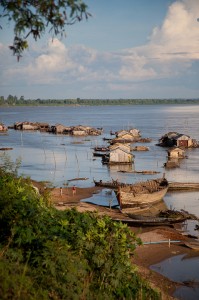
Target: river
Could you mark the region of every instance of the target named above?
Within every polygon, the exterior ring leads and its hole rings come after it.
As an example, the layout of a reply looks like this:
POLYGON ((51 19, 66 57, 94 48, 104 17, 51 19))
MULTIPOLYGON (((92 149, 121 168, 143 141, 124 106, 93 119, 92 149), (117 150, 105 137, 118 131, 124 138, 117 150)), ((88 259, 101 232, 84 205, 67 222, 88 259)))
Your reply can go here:
MULTIPOLYGON (((98 180, 102 179, 105 180, 117 179, 120 181, 129 183, 153 178, 160 176, 164 173, 169 181, 192 182, 199 182, 199 148, 186 150, 187 158, 181 160, 180 167, 173 169, 165 169, 164 164, 167 160, 167 149, 157 146, 158 140, 163 134, 174 131, 188 135, 192 138, 199 140, 199 105, 134 105, 130 106, 88 106, 24 107, 0 107, 0 121, 8 126, 20 121, 46 122, 52 125, 59 123, 67 126, 84 125, 103 128, 103 134, 99 136, 74 137, 63 135, 56 135, 43 132, 17 131, 10 129, 6 135, 0 135, 0 147, 10 147, 14 149, 6 152, 13 162, 19 157, 21 161, 19 173, 39 181, 49 181, 52 185, 59 186, 74 184, 80 187, 88 187, 93 186, 93 179, 98 180), (100 157, 93 157, 93 147, 107 144, 102 138, 111 138, 110 131, 116 131, 131 128, 138 128, 143 138, 152 138, 151 142, 143 145, 149 147, 149 151, 143 152, 134 152, 135 160, 132 169, 137 171, 146 170, 151 170, 159 172, 159 174, 153 175, 145 175, 134 173, 127 173, 119 172, 121 167, 102 165, 100 157), (69 181, 75 178, 85 178, 86 180, 69 181)), ((177 192, 168 192, 164 199, 168 208, 179 209, 184 209, 194 214, 199 217, 199 192, 192 191, 184 193, 177 192)), ((186 231, 199 237, 199 232, 194 230, 196 222, 191 221, 186 224, 186 231)), ((2 161, 3 153, 1 150, 0 158, 2 161)), ((196 287, 197 295, 199 299, 199 291, 196 287)), ((199 271, 197 279, 199 281, 199 271)), ((117 200, 114 197, 113 202, 117 200)))

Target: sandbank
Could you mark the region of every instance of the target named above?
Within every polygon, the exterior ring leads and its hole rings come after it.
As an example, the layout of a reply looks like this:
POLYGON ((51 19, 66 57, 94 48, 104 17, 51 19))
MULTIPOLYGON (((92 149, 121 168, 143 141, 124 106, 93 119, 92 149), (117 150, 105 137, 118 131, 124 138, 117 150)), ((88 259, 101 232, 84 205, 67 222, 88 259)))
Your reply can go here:
MULTIPOLYGON (((183 285, 170 280, 150 269, 151 265, 158 263, 170 257, 177 255, 184 254, 189 256, 193 255, 193 250, 185 246, 183 242, 191 239, 182 233, 178 224, 171 227, 166 226, 144 227, 134 227, 130 226, 129 228, 139 236, 143 243, 156 242, 152 244, 145 244, 138 246, 132 259, 132 261, 138 268, 138 272, 154 286, 160 289, 162 293, 162 300, 173 299, 172 294, 178 286, 183 285), (178 243, 169 242, 170 241, 178 240, 178 243), (160 241, 169 241, 165 243, 157 243, 160 241)), ((70 209, 74 207, 80 212, 91 211, 97 211, 99 215, 107 215, 114 219, 123 218, 122 214, 119 209, 112 209, 105 207, 83 202, 81 200, 90 198, 93 194, 98 193, 102 190, 102 187, 95 187, 83 188, 76 187, 76 193, 74 196, 71 187, 62 188, 62 192, 60 192, 60 188, 54 188, 50 189, 51 200, 57 209, 61 210, 70 209)), ((39 188, 38 183, 37 186, 39 188)))

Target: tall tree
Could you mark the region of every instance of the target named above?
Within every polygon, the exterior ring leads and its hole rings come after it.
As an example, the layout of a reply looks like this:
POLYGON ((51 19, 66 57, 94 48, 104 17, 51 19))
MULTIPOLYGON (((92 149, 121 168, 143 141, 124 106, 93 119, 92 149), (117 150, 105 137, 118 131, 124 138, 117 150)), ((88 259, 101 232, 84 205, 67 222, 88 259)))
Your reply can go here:
POLYGON ((32 36, 35 41, 41 38, 42 34, 48 29, 52 37, 59 36, 63 36, 65 32, 66 25, 71 25, 85 18, 86 20, 90 15, 87 10, 88 6, 80 0, 1 0, 0 3, 3 12, 0 15, 1 18, 7 18, 9 22, 12 21, 14 25, 13 29, 14 33, 13 45, 9 46, 13 53, 19 59, 26 48, 28 48, 28 44, 27 37, 32 36))

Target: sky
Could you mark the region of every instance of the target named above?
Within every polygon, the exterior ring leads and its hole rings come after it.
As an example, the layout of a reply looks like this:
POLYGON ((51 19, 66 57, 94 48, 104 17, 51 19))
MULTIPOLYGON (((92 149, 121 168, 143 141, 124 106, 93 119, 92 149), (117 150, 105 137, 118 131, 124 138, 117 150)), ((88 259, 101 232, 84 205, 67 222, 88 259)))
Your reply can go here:
POLYGON ((108 0, 83 0, 88 6, 88 11, 93 15, 88 19, 66 27, 67 36, 61 39, 56 38, 52 41, 51 36, 47 33, 38 41, 29 40, 29 49, 23 53, 23 57, 18 62, 8 47, 13 42, 13 29, 11 24, 7 24, 4 20, 0 20, 0 24, 3 28, 0 32, 0 96, 6 97, 10 94, 19 97, 24 96, 25 99, 104 99, 183 98, 199 98, 199 0, 108 0))

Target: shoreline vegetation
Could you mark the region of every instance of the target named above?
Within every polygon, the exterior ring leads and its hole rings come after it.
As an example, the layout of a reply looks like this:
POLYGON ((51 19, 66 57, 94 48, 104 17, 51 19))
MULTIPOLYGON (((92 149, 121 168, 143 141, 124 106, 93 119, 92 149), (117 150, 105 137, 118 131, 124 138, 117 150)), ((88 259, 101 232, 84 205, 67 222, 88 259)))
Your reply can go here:
POLYGON ((12 173, 0 168, 0 278, 2 285, 0 299, 15 299, 61 299, 69 297, 71 299, 150 299, 163 300, 174 299, 172 295, 176 288, 183 285, 169 280, 163 276, 150 270, 150 266, 177 254, 191 254, 191 249, 184 247, 184 241, 188 240, 174 228, 167 227, 141 228, 130 227, 119 222, 114 222, 114 214, 120 215, 120 211, 80 201, 90 197, 95 193, 99 192, 100 187, 77 188, 75 196, 72 191, 72 187, 63 187, 61 194, 59 188, 47 188, 44 182, 39 182, 17 176, 17 166, 13 165, 12 173), (148 244, 147 242, 158 241, 163 240, 181 240, 180 244, 164 243, 148 244))
MULTIPOLYGON (((77 188, 77 193, 73 196, 71 187, 64 187, 61 193, 59 188, 46 189, 36 182, 30 181, 39 190, 39 194, 33 194, 31 184, 26 195, 26 189, 23 185, 21 180, 10 175, 6 178, 0 174, 0 208, 0 223, 2 230, 0 237, 0 280, 5 283, 3 293, 8 296, 1 299, 9 299, 10 294, 6 294, 7 283, 8 279, 10 284, 8 292, 14 293, 25 298, 29 297, 26 287, 31 286, 32 299, 56 299, 60 299, 57 290, 61 290, 61 297, 70 291, 73 298, 74 283, 80 279, 80 287, 75 286, 77 295, 82 295, 82 299, 89 299, 96 298, 97 292, 106 300, 106 285, 113 292, 108 299, 131 299, 129 294, 125 295, 126 291, 121 285, 126 284, 128 292, 135 293, 135 299, 143 299, 140 293, 145 293, 145 298, 157 300, 172 299, 172 295, 176 288, 187 284, 173 282, 161 275, 150 270, 150 266, 172 256, 179 254, 191 255, 192 251, 183 245, 189 239, 174 228, 165 227, 141 228, 127 227, 136 236, 132 245, 136 245, 131 260, 136 270, 147 283, 140 281, 140 277, 134 276, 133 281, 138 285, 131 287, 127 279, 119 285, 120 278, 113 275, 113 281, 105 281, 113 274, 104 269, 106 263, 112 268, 117 263, 114 275, 126 274, 131 277, 125 270, 126 266, 117 261, 118 257, 122 259, 121 252, 127 250, 122 243, 120 246, 112 243, 114 239, 112 235, 107 236, 106 229, 112 230, 114 209, 104 208, 80 201, 92 197, 99 187, 77 188), (146 244, 149 242, 165 240, 181 240, 180 244, 146 244), (61 271, 64 275, 60 282, 56 282, 50 271, 56 275, 61 271), (66 274, 62 265, 67 263, 75 272, 66 274), (53 209, 45 203, 49 190, 53 209), (112 252, 105 253, 105 246, 110 250, 109 245, 113 246, 112 252), (92 266, 92 270, 87 270, 87 258, 92 266), (69 291, 65 291, 65 280, 68 280, 69 291), (97 214, 103 219, 94 219, 92 214, 97 214), (70 263, 70 258, 77 263, 77 268, 70 263), (42 281, 42 289, 37 281, 37 275, 42 281), (104 259, 106 255, 112 258, 109 263, 104 259), (137 238, 146 243, 139 246, 137 238), (115 293, 116 280, 118 284, 117 297, 115 293), (85 255, 78 259, 78 253, 82 255, 82 248, 85 255), (8 272, 4 275, 4 270, 8 263, 8 272), (45 288, 45 281, 49 279, 49 286, 45 288), (119 266, 125 272, 118 274, 119 266), (100 281, 100 290, 94 291, 98 285, 100 281), (44 270, 38 267, 39 263, 44 266, 44 270), (33 275, 35 281, 34 286, 31 282, 33 275), (70 275, 74 278, 74 282, 69 280, 70 275), (99 252, 95 252, 95 243, 99 252), (95 274, 95 267, 100 271, 95 274), (107 238, 110 243, 104 244, 107 238), (79 212, 85 214, 80 217, 79 212), (82 277, 78 273, 80 268, 82 277), (107 277, 100 277, 102 273, 107 277), (74 245, 69 243, 74 240, 74 245), (87 278, 83 281, 84 274, 87 278), (3 233, 6 227, 6 235, 3 233), (65 260, 68 252, 69 257, 65 260), (60 283, 61 289, 57 288, 60 283), (19 270, 19 275, 15 276, 19 270), (51 281, 54 286, 50 286, 51 281), (49 276, 46 275, 49 270, 49 276), (141 292, 139 289, 141 284, 141 292)), ((180 100, 176 103, 173 98, 173 103, 158 102, 149 104, 199 104, 199 99, 180 100)), ((4 106, 33 106, 33 104, 17 104, 4 104, 4 106)), ((57 104, 77 106, 85 104, 57 104)), ((122 231, 114 233, 122 238, 122 231)), ((39 106, 49 106, 40 102, 39 106)), ((148 104, 144 102, 135 104, 143 105, 148 104)), ((56 100, 49 105, 55 106, 56 100)), ((124 242, 129 245, 129 238, 124 242)), ((118 105, 131 105, 127 103, 118 105)), ((90 104, 94 105, 104 105, 102 104, 90 104)), ((115 105, 117 104, 103 104, 107 105, 115 105)), ((122 242, 121 238, 118 243, 122 242)))
MULTIPOLYGON (((186 285, 186 283, 175 282, 164 276, 151 270, 151 266, 174 256, 179 255, 183 255, 187 257, 194 255, 194 251, 186 246, 186 242, 190 242, 194 240, 194 237, 182 232, 178 224, 174 224, 173 226, 156 226, 150 227, 128 226, 129 230, 133 232, 137 237, 141 239, 142 243, 136 247, 134 254, 131 258, 131 262, 136 266, 138 274, 151 285, 150 286, 161 293, 160 298, 162 300, 167 300, 178 299, 172 296, 175 290, 186 285), (173 242, 171 241, 178 241, 178 243, 173 242)), ((50 199, 57 209, 63 211, 69 210, 74 208, 79 212, 84 213, 91 212, 95 212, 98 216, 111 218, 113 221, 124 218, 119 209, 101 206, 87 202, 81 201, 90 198, 94 194, 99 193, 103 187, 94 186, 89 188, 78 188, 75 197, 72 192, 72 187, 67 187, 63 188, 62 195, 60 196, 59 188, 52 188, 50 192, 50 199)), ((40 182, 33 182, 39 189, 40 187, 40 182)), ((192 282, 187 282, 188 286, 192 286, 192 282)))
POLYGON ((11 106, 107 106, 138 105, 175 105, 179 104, 182 105, 199 104, 199 98, 192 98, 188 99, 178 98, 152 99, 154 98, 144 99, 83 99, 79 98, 73 99, 26 99, 22 96, 19 98, 16 96, 9 95, 7 98, 0 96, 0 106, 6 106, 4 107, 11 106))
POLYGON ((140 276, 131 260, 137 246, 143 244, 138 236, 125 225, 113 222, 108 216, 99 216, 96 211, 86 211, 82 213, 74 208, 63 210, 57 210, 51 201, 50 190, 44 188, 41 193, 41 187, 37 190, 29 178, 18 177, 16 173, 8 172, 1 167, 0 172, 0 277, 1 284, 0 295, 1 300, 14 299, 101 299, 162 299, 160 290, 150 286, 149 282, 140 276))

